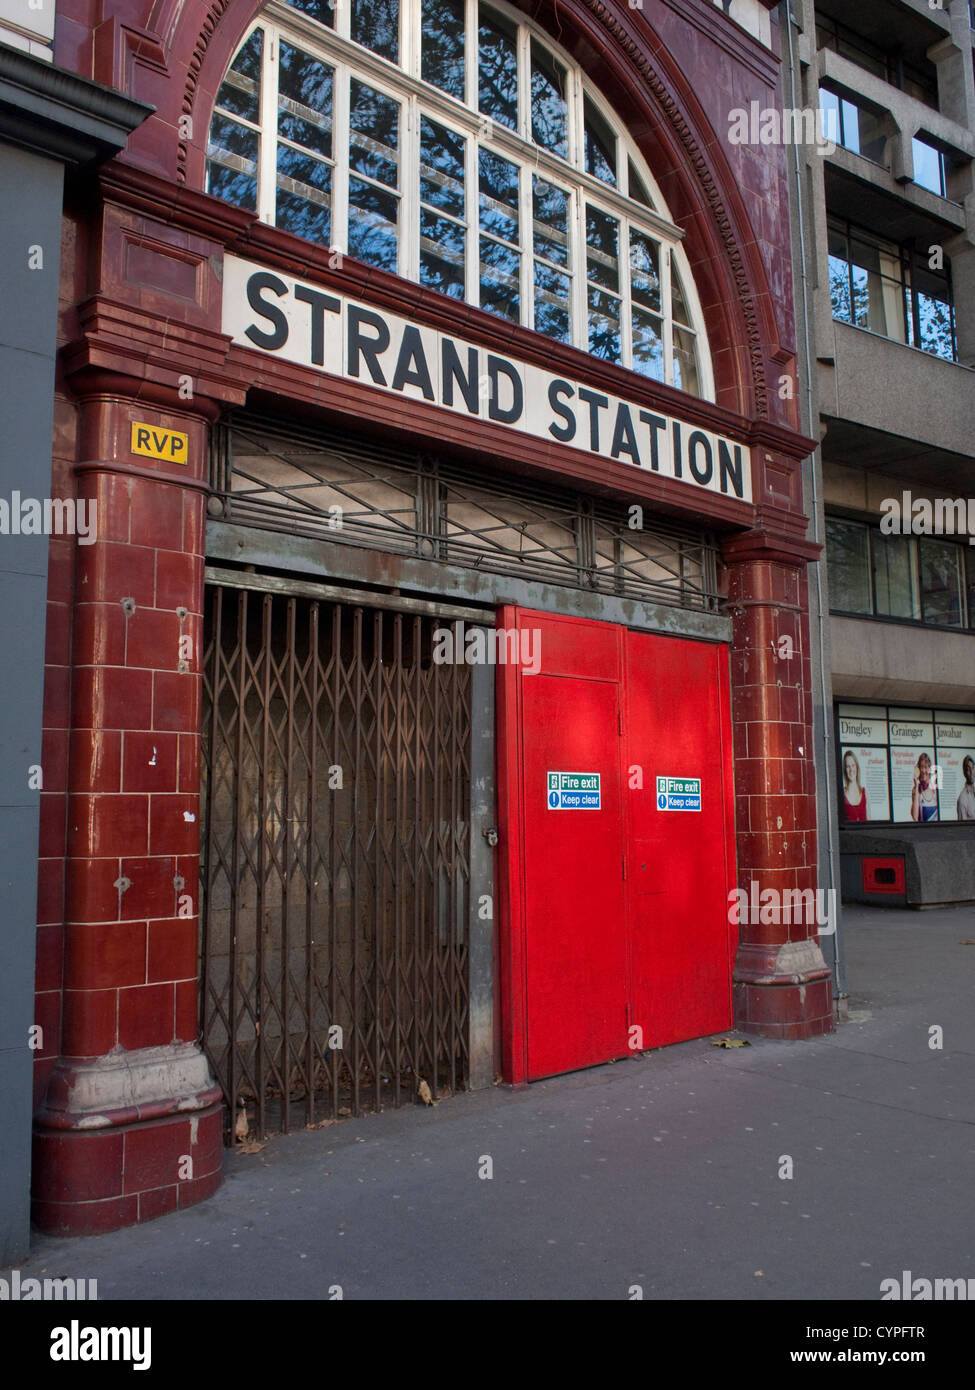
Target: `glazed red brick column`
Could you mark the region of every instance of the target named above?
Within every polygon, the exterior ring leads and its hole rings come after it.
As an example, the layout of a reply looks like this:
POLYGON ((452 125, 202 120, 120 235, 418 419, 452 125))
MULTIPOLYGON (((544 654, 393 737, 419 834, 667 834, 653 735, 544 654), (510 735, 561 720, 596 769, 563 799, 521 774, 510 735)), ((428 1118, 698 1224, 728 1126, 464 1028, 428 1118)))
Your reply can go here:
POLYGON ((738 885, 748 896, 749 906, 742 910, 734 982, 735 1024, 744 1031, 782 1038, 808 1037, 832 1030, 831 974, 819 946, 816 923, 807 921, 806 911, 782 910, 785 891, 817 889, 816 809, 811 710, 811 666, 809 654, 805 567, 810 548, 800 542, 776 541, 763 532, 749 532, 725 542, 724 557, 729 569, 728 603, 734 626, 731 661, 738 885), (768 888, 777 896, 766 895, 764 912, 753 909, 768 888))
POLYGON ((106 1230, 147 1219, 206 1198, 220 1183, 222 1156, 221 1098, 198 1043, 199 781, 200 682, 205 494, 202 477, 207 420, 100 394, 83 402, 78 494, 97 508, 95 543, 76 546, 72 627, 71 716, 68 742, 63 1001, 60 1049, 35 1126, 34 1220, 43 1228, 65 1234, 106 1230), (136 457, 131 448, 133 421, 155 430, 154 440, 187 435, 186 466, 136 457))

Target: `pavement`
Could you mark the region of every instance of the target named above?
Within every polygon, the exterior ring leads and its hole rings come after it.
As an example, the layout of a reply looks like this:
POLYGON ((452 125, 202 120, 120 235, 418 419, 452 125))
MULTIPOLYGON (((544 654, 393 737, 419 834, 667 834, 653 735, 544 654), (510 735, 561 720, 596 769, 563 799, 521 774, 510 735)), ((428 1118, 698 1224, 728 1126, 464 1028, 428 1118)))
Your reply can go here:
POLYGON ((880 1299, 883 1278, 975 1278, 975 909, 969 906, 924 911, 847 908, 843 916, 850 1018, 829 1037, 796 1043, 751 1039, 750 1046, 723 1050, 702 1039, 518 1089, 499 1087, 272 1139, 256 1154, 227 1153, 225 1185, 209 1201, 142 1226, 98 1237, 58 1239, 37 1235, 20 1274, 98 1279, 98 1299, 562 1299, 708 1299, 880 1299))

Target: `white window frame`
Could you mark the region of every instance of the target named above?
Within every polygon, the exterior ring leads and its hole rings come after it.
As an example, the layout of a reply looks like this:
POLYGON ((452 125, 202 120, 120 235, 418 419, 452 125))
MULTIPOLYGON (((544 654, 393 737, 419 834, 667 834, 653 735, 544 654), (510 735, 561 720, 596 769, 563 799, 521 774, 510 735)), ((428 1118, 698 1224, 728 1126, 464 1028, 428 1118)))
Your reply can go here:
MULTIPOLYGON (((421 114, 465 138, 465 304, 480 305, 478 179, 478 149, 484 147, 519 167, 520 323, 534 328, 534 254, 532 179, 534 173, 569 193, 569 256, 565 272, 570 278, 570 345, 588 353, 588 314, 585 222, 587 202, 618 221, 621 318, 621 365, 648 380, 656 380, 632 366, 632 320, 629 245, 630 224, 660 244, 661 310, 665 384, 674 383, 674 347, 671 260, 679 271, 691 323, 678 325, 694 335, 700 398, 714 401, 713 369, 697 290, 682 243, 683 233, 670 218, 655 178, 622 123, 570 56, 539 27, 501 0, 486 0, 488 6, 517 28, 518 130, 512 130, 479 114, 477 55, 478 0, 465 0, 465 101, 460 100, 421 80, 422 0, 400 0, 399 63, 394 64, 351 41, 349 0, 335 0, 333 29, 281 0, 270 0, 241 39, 245 44, 257 28, 264 29, 258 157, 258 217, 274 225, 276 194, 278 63, 281 39, 333 68, 331 229, 333 250, 348 251, 349 129, 349 81, 354 76, 396 102, 400 107, 397 274, 416 282, 420 273, 420 120, 421 114), (531 142, 530 97, 531 40, 535 39, 566 71, 568 157, 564 159, 531 142), (584 99, 593 102, 615 137, 617 185, 608 185, 585 171, 584 99), (650 196, 653 210, 627 196, 631 160, 650 196)), ((253 131, 253 122, 228 116, 253 131)))

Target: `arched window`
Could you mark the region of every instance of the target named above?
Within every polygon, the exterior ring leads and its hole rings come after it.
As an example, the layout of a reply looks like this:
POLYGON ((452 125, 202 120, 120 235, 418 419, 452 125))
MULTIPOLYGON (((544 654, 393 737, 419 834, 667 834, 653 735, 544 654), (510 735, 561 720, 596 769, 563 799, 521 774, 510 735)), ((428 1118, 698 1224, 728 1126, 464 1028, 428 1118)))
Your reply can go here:
POLYGON ((258 213, 263 220, 695 395, 713 398, 711 367, 697 299, 678 231, 641 156, 619 121, 575 64, 532 24, 502 3, 457 0, 272 0, 244 39, 218 92, 208 142, 207 191, 258 213))

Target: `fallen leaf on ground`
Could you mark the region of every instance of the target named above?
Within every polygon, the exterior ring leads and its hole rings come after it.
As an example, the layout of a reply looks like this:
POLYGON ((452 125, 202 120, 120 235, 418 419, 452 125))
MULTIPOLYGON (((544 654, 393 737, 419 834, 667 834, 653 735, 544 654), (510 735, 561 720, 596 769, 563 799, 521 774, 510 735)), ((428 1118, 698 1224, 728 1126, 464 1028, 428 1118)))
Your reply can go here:
POLYGON ((741 1040, 725 1038, 720 1040, 711 1042, 712 1046, 723 1048, 733 1048, 746 1047, 752 1045, 746 1040, 741 1040))
POLYGON ((239 1147, 238 1152, 242 1154, 255 1154, 261 1151, 267 1145, 263 1142, 252 1142, 254 1143, 244 1144, 239 1147))
POLYGON ((430 1088, 426 1080, 421 1078, 417 1088, 417 1093, 421 1101, 427 1106, 433 1105, 433 1099, 430 1088))

